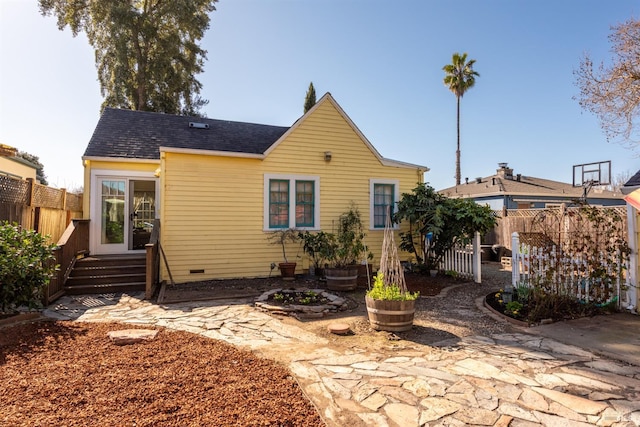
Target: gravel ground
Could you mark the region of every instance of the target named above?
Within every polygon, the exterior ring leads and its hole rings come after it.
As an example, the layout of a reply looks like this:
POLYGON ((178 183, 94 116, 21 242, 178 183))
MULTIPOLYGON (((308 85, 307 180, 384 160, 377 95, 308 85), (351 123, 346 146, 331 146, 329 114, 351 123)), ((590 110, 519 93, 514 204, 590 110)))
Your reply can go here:
MULTIPOLYGON (((497 320, 477 305, 478 299, 504 287, 511 279, 511 272, 501 271, 499 263, 487 263, 482 265, 482 284, 441 277, 434 281, 428 278, 424 279, 421 296, 417 301, 413 328, 409 331, 393 333, 373 330, 369 325, 364 297, 365 291, 359 290, 340 294, 352 300, 349 310, 320 319, 307 320, 282 317, 283 322, 296 324, 331 341, 333 345, 348 348, 360 348, 376 351, 383 349, 390 351, 411 348, 429 352, 429 347, 440 347, 453 346, 462 337, 476 335, 487 335, 514 330, 508 322, 497 320), (352 333, 345 336, 339 336, 329 333, 327 329, 330 324, 335 322, 345 323, 351 326, 352 333)), ((419 284, 413 289, 420 289, 419 284)))

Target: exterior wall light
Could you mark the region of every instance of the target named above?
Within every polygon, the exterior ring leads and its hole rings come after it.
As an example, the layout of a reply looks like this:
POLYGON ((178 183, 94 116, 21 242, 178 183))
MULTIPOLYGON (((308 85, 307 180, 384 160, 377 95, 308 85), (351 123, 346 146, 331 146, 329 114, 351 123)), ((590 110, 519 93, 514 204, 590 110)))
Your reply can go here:
POLYGON ((324 151, 324 160, 328 162, 331 161, 332 157, 332 153, 330 151, 326 151, 325 153, 324 151))

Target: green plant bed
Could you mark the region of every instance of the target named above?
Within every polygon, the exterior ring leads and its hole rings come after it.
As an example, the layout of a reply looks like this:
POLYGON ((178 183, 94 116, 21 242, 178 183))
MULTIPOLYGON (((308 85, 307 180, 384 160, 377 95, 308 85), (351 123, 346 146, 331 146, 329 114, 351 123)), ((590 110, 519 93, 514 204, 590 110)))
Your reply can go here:
POLYGON ((299 291, 293 290, 283 290, 270 295, 267 300, 269 303, 286 306, 295 304, 298 305, 321 305, 328 304, 330 301, 317 292, 310 290, 299 291))
POLYGON ((528 314, 528 306, 524 306, 515 315, 512 310, 507 312, 505 303, 500 298, 500 292, 492 292, 485 297, 485 305, 495 313, 506 318, 509 322, 522 326, 527 326, 528 324, 527 320, 528 314))
POLYGON ((585 303, 567 295, 550 294, 544 295, 537 295, 521 301, 515 300, 509 303, 504 302, 503 290, 499 290, 488 294, 485 298, 485 304, 499 314, 514 320, 531 324, 538 324, 544 321, 557 321, 574 319, 584 317, 590 317, 615 311, 615 303, 608 305, 604 305, 592 303, 585 303))

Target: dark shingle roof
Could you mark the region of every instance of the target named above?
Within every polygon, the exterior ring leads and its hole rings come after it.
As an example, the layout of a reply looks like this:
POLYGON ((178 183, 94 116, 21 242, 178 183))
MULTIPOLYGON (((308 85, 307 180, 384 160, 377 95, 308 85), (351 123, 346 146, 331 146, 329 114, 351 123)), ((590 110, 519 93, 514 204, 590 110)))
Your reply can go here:
POLYGON ((640 186, 640 169, 636 174, 631 177, 624 185, 624 187, 633 187, 640 186))
POLYGON ((262 154, 290 128, 284 127, 181 116, 158 113, 106 108, 99 121, 84 154, 85 157, 109 157, 147 159, 160 159, 159 146, 166 147, 218 151, 234 153, 262 154), (189 128, 189 122, 203 123, 209 125, 208 129, 189 128))

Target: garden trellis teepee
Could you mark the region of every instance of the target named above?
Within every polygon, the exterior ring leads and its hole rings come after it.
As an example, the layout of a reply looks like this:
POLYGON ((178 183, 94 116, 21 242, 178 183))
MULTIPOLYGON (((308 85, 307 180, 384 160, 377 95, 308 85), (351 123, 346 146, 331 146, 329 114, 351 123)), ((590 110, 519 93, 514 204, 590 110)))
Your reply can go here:
POLYGON ((404 295, 407 291, 403 267, 398 256, 397 246, 395 245, 394 234, 392 226, 390 211, 390 207, 387 207, 387 213, 386 217, 382 250, 380 265, 380 271, 382 274, 385 285, 396 285, 404 295))

